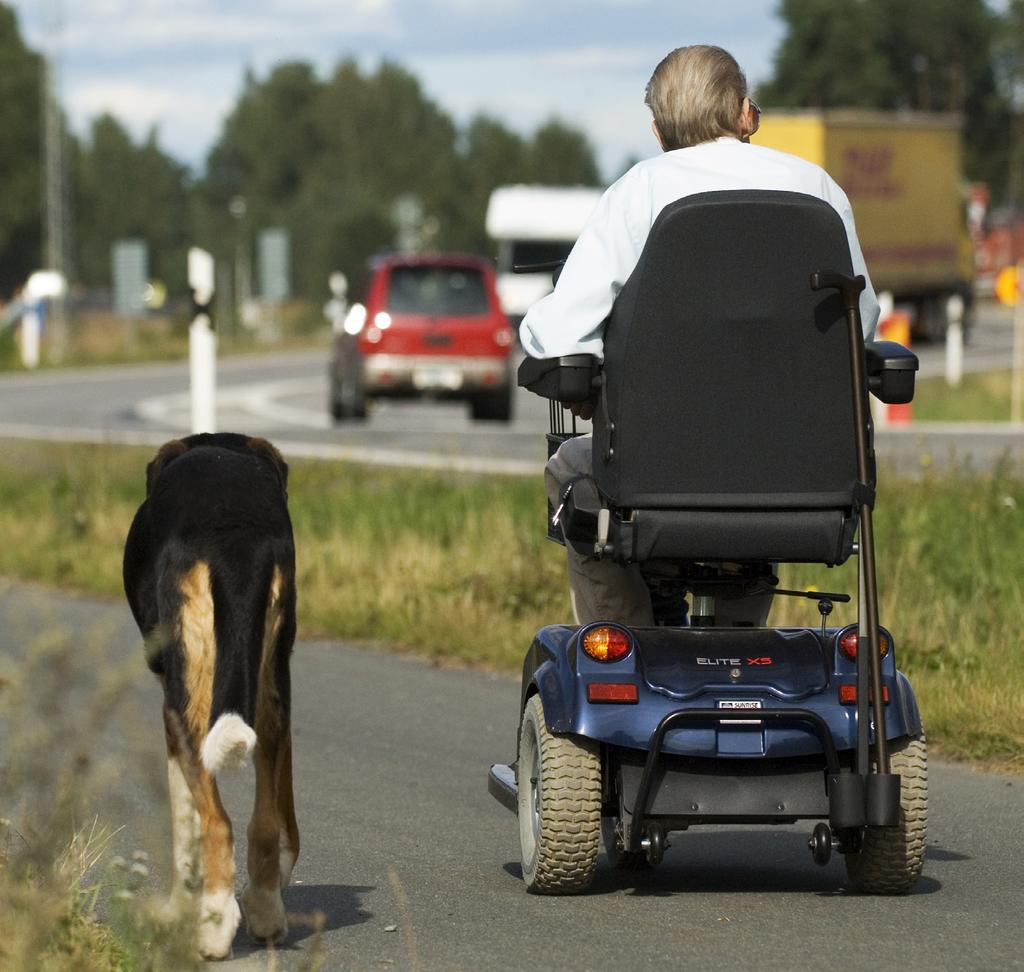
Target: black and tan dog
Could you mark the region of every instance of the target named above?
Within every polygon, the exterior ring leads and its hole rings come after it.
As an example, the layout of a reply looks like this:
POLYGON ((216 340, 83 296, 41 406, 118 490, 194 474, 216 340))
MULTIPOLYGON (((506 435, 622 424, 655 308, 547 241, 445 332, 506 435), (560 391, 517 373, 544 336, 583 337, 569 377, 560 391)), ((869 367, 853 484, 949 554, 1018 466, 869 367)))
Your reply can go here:
POLYGON ((228 956, 241 915, 234 895, 235 865, 231 823, 219 798, 215 775, 222 769, 254 756, 256 772, 255 806, 248 830, 248 884, 241 898, 250 933, 259 939, 280 940, 288 931, 280 890, 287 885, 300 848, 292 792, 289 660, 295 636, 294 547, 287 502, 287 466, 274 446, 262 439, 227 433, 195 435, 164 444, 146 470, 146 496, 130 528, 124 556, 124 584, 131 609, 146 641, 148 663, 163 685, 174 851, 173 903, 190 908, 198 895, 200 952, 209 959, 228 956))

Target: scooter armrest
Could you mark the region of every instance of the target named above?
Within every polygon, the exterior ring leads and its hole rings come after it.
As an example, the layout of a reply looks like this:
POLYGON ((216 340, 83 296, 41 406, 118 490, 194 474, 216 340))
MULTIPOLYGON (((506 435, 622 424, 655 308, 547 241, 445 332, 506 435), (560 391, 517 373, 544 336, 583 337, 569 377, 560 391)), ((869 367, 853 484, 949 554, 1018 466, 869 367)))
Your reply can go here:
POLYGON ((911 350, 895 342, 887 341, 873 341, 865 344, 868 385, 869 391, 881 401, 887 404, 905 404, 913 400, 915 385, 915 374, 919 367, 918 358, 911 350))
POLYGON ((594 396, 593 381, 600 369, 600 363, 594 355, 580 354, 542 359, 527 357, 520 365, 518 371, 518 384, 543 397, 561 402, 578 403, 590 400, 594 396))

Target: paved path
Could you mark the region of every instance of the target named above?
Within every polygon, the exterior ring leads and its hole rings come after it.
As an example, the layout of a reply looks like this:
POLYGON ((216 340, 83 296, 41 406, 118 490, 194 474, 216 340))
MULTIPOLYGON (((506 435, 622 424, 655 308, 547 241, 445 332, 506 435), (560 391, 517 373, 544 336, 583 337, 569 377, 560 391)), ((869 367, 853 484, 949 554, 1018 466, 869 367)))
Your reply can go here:
MULTIPOLYGON (((575 898, 542 898, 525 895, 519 873, 514 818, 486 794, 487 765, 513 756, 518 688, 515 678, 431 667, 419 661, 327 642, 302 642, 294 658, 297 806, 304 848, 285 902, 291 912, 323 912, 325 968, 333 970, 611 970, 746 969, 771 970, 999 970, 1024 968, 1020 922, 1024 779, 977 773, 934 761, 931 773, 931 820, 925 873, 913 895, 894 899, 848 895, 841 860, 819 869, 806 851, 807 828, 713 828, 679 834, 660 869, 626 878, 601 865, 592 892, 575 898)), ((123 604, 94 602, 0 584, 0 675, 15 664, 37 633, 62 628, 72 635, 84 677, 108 665, 128 676, 131 689, 106 736, 118 770, 102 801, 126 826, 120 848, 147 847, 155 857, 157 886, 163 886, 168 833, 158 689, 144 670, 139 640, 123 604)), ((224 790, 242 845, 251 797, 251 772, 225 779, 224 790)), ((309 930, 296 923, 280 959, 283 969, 299 968, 315 942, 309 930)), ((241 932, 227 969, 268 969, 267 953, 250 948, 241 932)), ((69 683, 64 706, 83 701, 69 683)))

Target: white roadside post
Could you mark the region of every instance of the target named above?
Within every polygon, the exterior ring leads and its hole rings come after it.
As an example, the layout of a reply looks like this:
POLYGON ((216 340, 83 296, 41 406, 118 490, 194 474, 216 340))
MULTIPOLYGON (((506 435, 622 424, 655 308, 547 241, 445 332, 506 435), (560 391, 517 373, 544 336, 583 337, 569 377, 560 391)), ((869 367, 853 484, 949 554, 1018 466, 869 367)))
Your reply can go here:
POLYGON ((947 317, 947 326, 945 356, 945 376, 947 384, 951 387, 958 387, 961 383, 963 372, 963 355, 964 349, 963 328, 962 324, 965 307, 963 298, 958 294, 954 294, 948 298, 946 305, 947 317))
POLYGON ((23 296, 25 307, 21 317, 21 354, 23 367, 34 370, 39 365, 42 324, 43 300, 61 298, 65 294, 66 286, 63 275, 56 271, 36 271, 30 275, 24 287, 23 296))
POLYGON ((1024 418, 1024 296, 1022 292, 1024 280, 1024 259, 1017 263, 1014 287, 1013 364, 1011 378, 1011 423, 1020 424, 1024 418))
POLYGON ((199 248, 193 247, 188 250, 188 281, 193 294, 194 318, 189 330, 191 421, 192 434, 216 432, 216 340, 209 313, 214 291, 214 261, 211 254, 199 248))

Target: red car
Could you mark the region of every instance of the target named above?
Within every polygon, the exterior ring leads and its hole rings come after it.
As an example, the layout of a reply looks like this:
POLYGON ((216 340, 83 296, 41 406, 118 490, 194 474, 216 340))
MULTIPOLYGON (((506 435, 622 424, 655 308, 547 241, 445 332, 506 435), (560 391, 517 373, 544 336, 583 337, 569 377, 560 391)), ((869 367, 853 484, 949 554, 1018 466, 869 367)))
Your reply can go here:
POLYGON ((387 255, 374 262, 365 305, 354 304, 336 341, 330 375, 330 408, 335 419, 364 417, 368 398, 421 396, 469 401, 474 420, 510 421, 514 386, 511 352, 514 346, 514 334, 498 300, 493 265, 482 257, 460 254, 387 255))

